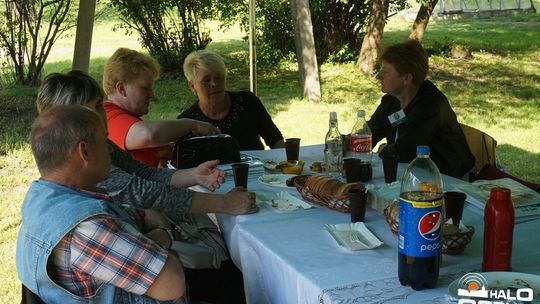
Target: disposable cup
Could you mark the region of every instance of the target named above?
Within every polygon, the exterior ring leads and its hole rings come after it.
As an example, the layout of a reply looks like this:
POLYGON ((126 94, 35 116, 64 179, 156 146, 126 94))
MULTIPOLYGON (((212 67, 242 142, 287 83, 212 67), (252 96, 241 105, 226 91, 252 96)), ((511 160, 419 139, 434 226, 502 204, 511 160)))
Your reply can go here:
POLYGON ((343 160, 344 165, 345 175, 347 183, 358 182, 360 179, 360 167, 361 161, 360 159, 352 158, 347 158, 343 160))
POLYGON ((285 141, 285 147, 287 160, 299 160, 299 158, 300 138, 287 138, 285 141))
POLYGON ((397 180, 397 175, 398 159, 397 155, 392 155, 394 156, 385 156, 382 158, 385 183, 391 183, 397 180))
POLYGON ((463 212, 464 206, 465 201, 467 196, 465 193, 457 191, 449 191, 444 193, 444 209, 445 219, 452 219, 453 224, 458 225, 461 220, 463 212))
POLYGON ((237 187, 243 187, 247 189, 248 174, 249 168, 249 164, 243 163, 236 163, 231 165, 232 167, 235 185, 237 187))
POLYGON ((366 205, 367 195, 366 191, 363 189, 352 189, 348 191, 349 195, 349 205, 351 216, 351 222, 355 223, 356 222, 364 222, 365 218, 366 205))

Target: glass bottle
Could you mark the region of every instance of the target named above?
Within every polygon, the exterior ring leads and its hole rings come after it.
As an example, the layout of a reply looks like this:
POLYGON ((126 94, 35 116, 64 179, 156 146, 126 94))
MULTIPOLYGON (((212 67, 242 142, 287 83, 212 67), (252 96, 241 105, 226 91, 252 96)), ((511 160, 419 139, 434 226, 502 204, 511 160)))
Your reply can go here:
POLYGON ((342 166, 343 150, 342 152, 343 141, 342 137, 338 129, 338 125, 337 116, 336 112, 330 112, 329 119, 329 129, 325 137, 325 148, 324 152, 325 158, 325 166, 327 174, 328 175, 335 178, 341 178, 342 172, 342 166))

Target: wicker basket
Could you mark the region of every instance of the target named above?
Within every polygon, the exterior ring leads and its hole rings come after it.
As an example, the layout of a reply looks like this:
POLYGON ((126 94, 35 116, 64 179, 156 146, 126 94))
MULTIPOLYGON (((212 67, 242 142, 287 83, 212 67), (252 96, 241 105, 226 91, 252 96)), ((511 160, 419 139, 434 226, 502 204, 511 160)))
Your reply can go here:
POLYGON ((391 230, 394 234, 398 234, 398 218, 399 214, 398 210, 399 206, 397 200, 393 200, 384 210, 384 213, 385 219, 389 226, 391 230), (392 210, 396 207, 396 211, 392 210), (391 215, 395 213, 395 216, 391 215))
POLYGON ((470 242, 475 231, 474 226, 465 226, 469 229, 458 233, 450 234, 442 234, 442 252, 446 254, 450 254, 450 255, 462 253, 466 247, 470 242))
POLYGON ((290 186, 294 186, 305 200, 320 205, 342 212, 349 212, 349 202, 348 198, 336 198, 331 196, 321 195, 314 193, 307 187, 305 187, 305 183, 309 175, 301 175, 290 178, 286 183, 290 186))
MULTIPOLYGON (((450 254, 450 255, 462 253, 466 247, 470 242, 475 231, 474 226, 466 226, 468 231, 462 231, 455 233, 449 234, 441 233, 441 248, 443 254, 450 254)), ((392 212, 394 208, 400 208, 396 199, 391 204, 384 209, 384 213, 385 219, 389 226, 391 230, 394 234, 398 234, 399 228, 399 212, 392 212)))

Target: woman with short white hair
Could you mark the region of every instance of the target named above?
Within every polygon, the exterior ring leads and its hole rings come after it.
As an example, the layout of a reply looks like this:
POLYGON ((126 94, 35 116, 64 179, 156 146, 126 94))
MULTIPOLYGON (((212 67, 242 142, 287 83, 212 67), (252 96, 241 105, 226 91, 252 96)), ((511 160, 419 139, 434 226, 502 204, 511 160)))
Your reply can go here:
POLYGON ((284 148, 283 136, 272 120, 269 114, 258 97, 250 91, 227 91, 226 86, 227 73, 224 61, 220 55, 208 50, 199 50, 191 53, 186 57, 183 67, 184 74, 187 79, 190 90, 196 94, 199 100, 176 118, 191 118, 196 120, 208 122, 220 129, 222 133, 232 135, 238 142, 241 150, 263 150, 265 147, 261 141, 260 136, 270 148, 284 148))

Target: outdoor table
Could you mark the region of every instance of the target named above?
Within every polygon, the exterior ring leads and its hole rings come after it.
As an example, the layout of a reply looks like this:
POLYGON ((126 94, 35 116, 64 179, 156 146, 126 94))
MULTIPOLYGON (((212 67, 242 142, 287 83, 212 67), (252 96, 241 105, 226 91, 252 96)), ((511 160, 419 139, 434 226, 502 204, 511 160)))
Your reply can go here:
MULTIPOLYGON (((474 226, 476 230, 471 242, 461 255, 443 255, 437 288, 419 291, 400 285, 397 275, 397 236, 392 233, 381 212, 367 208, 365 224, 384 244, 372 250, 351 251, 339 246, 325 229, 324 224, 350 223, 350 214, 336 211, 317 205, 310 209, 288 212, 280 212, 264 205, 257 214, 234 216, 218 214, 217 218, 234 263, 242 270, 248 302, 257 304, 272 303, 280 304, 321 303, 436 303, 458 302, 448 295, 448 285, 468 272, 481 272, 483 237, 483 216, 474 212, 467 202, 463 216, 463 223, 474 226)), ((540 274, 540 220, 515 224, 512 261, 513 271, 540 274)), ((259 170, 249 176, 248 191, 287 191, 297 197, 302 198, 294 187, 282 188, 264 185, 257 178, 263 173, 259 170)), ((305 171, 311 162, 322 160, 323 145, 301 147, 299 158, 306 161, 305 171)), ((284 148, 261 151, 243 151, 248 155, 262 159, 283 160, 285 156, 284 148)), ((370 182, 376 184, 384 183, 381 160, 374 154, 373 161, 373 178, 370 182)), ((444 190, 454 190, 453 185, 465 182, 448 176, 443 176, 444 190)), ((234 186, 233 179, 231 175, 217 192, 226 193, 234 186)), ((399 164, 398 179, 404 172, 407 164, 399 164)))

